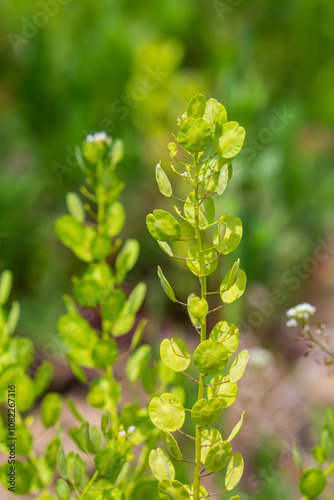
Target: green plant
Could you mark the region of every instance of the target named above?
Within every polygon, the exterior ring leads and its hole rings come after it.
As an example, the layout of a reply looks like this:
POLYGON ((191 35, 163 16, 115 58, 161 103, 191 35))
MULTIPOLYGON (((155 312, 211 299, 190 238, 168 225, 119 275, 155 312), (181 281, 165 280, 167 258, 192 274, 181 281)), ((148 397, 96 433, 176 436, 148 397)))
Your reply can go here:
MULTIPOLYGON (((182 239, 181 226, 174 216, 163 210, 155 210, 147 216, 147 228, 160 246, 170 257, 184 260, 188 268, 199 280, 200 294, 191 293, 185 303, 178 301, 171 286, 159 266, 158 273, 162 288, 171 300, 187 307, 190 319, 199 337, 199 343, 192 357, 185 343, 180 338, 164 339, 160 347, 161 360, 172 370, 185 374, 198 385, 198 398, 191 409, 186 409, 174 395, 166 393, 152 399, 149 406, 150 416, 156 427, 161 430, 161 436, 171 456, 177 460, 183 460, 183 455, 172 433, 180 430, 184 423, 186 411, 190 413, 192 420, 196 427, 194 440, 195 458, 188 461, 194 465, 194 479, 192 485, 185 485, 175 480, 175 469, 167 454, 160 448, 150 453, 150 465, 154 476, 159 480, 158 491, 161 499, 197 499, 210 496, 201 484, 203 478, 226 467, 225 490, 218 493, 231 492, 241 479, 244 465, 242 456, 238 453, 232 454, 231 442, 242 428, 244 413, 229 436, 223 437, 219 430, 211 427, 220 417, 223 409, 232 404, 237 396, 237 383, 243 376, 248 360, 248 353, 245 349, 237 356, 227 372, 228 360, 235 352, 239 343, 239 331, 235 325, 220 320, 207 336, 207 316, 213 311, 233 302, 243 295, 246 285, 246 277, 238 259, 224 278, 218 291, 208 291, 206 278, 217 269, 219 258, 234 251, 240 243, 242 235, 242 225, 240 219, 224 214, 215 218, 215 208, 213 196, 223 194, 232 176, 232 160, 241 151, 246 131, 235 121, 228 121, 225 107, 214 99, 206 101, 203 95, 198 94, 190 100, 186 113, 178 120, 179 132, 176 141, 192 159, 191 163, 177 159, 178 147, 175 142, 169 143, 168 147, 171 158, 179 163, 185 171, 180 173, 173 165, 172 170, 182 178, 190 188, 190 193, 185 200, 174 196, 172 186, 160 163, 156 168, 156 179, 160 192, 168 198, 172 197, 183 203, 183 215, 178 207, 173 207, 177 215, 191 227, 192 236, 182 239), (175 255, 170 244, 186 240, 191 245, 185 256, 175 255), (209 299, 216 294, 222 299, 219 307, 210 310, 209 299), (194 378, 186 373, 191 361, 199 373, 199 378, 194 378), (206 230, 215 226, 210 244, 206 230), (203 462, 205 472, 201 470, 203 462)), ((234 500, 241 498, 234 495, 234 500)))
MULTIPOLYGON (((300 492, 304 495, 301 500, 311 500, 319 496, 324 490, 327 484, 327 477, 334 472, 334 460, 333 449, 334 441, 334 413, 332 409, 327 409, 326 415, 327 419, 321 430, 320 444, 314 447, 312 451, 313 458, 317 463, 317 467, 309 468, 302 471, 300 453, 294 444, 294 457, 296 465, 301 474, 299 484, 300 492)), ((286 314, 288 318, 287 326, 298 331, 299 340, 306 341, 309 349, 318 348, 326 355, 325 364, 330 366, 334 364, 334 354, 328 346, 329 339, 324 335, 325 331, 325 325, 317 322, 312 326, 311 319, 316 311, 315 307, 307 303, 303 303, 289 309, 286 314)), ((308 355, 310 351, 306 353, 308 355)))

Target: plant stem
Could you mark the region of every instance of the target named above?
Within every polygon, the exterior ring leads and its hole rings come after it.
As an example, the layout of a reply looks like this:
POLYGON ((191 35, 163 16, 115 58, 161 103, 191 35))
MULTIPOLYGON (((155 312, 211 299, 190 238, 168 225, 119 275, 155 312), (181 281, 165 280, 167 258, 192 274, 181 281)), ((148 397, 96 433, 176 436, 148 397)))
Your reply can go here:
MULTIPOLYGON (((199 194, 198 171, 198 157, 196 153, 194 159, 194 188, 195 186, 194 216, 195 234, 197 238, 197 247, 199 259, 200 269, 201 298, 206 298, 206 284, 205 263, 204 259, 200 227, 199 222, 199 204, 200 200, 199 194)), ((200 482, 201 460, 201 427, 196 424, 195 451, 195 457, 196 463, 194 473, 194 491, 193 496, 194 500, 199 500, 200 492, 200 482)), ((198 401, 204 397, 204 381, 205 375, 200 373, 198 395, 198 401)), ((206 340, 206 318, 201 325, 200 343, 206 340)))
POLYGON ((93 484, 98 476, 98 471, 95 471, 92 477, 88 483, 87 484, 82 494, 81 498, 84 500, 84 497, 88 492, 91 488, 93 484))

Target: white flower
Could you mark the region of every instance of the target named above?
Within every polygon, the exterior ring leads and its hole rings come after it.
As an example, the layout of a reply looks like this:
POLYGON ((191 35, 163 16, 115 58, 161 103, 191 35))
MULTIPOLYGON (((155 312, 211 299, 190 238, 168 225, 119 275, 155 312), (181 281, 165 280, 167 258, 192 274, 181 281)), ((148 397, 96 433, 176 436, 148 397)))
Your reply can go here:
POLYGON ((307 320, 316 313, 316 308, 308 303, 303 303, 289 309, 286 313, 286 314, 288 318, 303 319, 307 320))
POLYGON ((120 432, 119 430, 119 435, 121 436, 125 436, 126 435, 126 431, 125 430, 121 430, 120 432))
POLYGON ((135 430, 137 428, 134 426, 129 426, 128 431, 128 433, 132 434, 135 430))
POLYGON ((110 137, 103 131, 99 132, 97 132, 93 135, 91 135, 91 134, 86 137, 86 141, 92 143, 94 142, 95 143, 99 144, 104 143, 110 145, 112 141, 110 137))
POLYGON ((292 318, 287 321, 286 326, 289 328, 296 328, 298 327, 298 323, 296 319, 292 318))
POLYGON ((188 179, 189 177, 189 176, 188 172, 184 172, 181 174, 183 178, 188 179))

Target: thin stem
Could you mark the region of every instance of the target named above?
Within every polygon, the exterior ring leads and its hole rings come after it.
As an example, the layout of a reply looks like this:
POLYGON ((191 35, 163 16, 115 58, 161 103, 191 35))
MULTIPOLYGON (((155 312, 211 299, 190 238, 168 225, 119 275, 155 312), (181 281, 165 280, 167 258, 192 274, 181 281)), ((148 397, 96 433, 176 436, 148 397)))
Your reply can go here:
POLYGON ((192 202, 187 201, 176 196, 172 194, 172 197, 177 200, 187 204, 194 205, 194 203, 192 202))
POLYGON ((84 497, 88 492, 91 488, 92 486, 99 474, 98 471, 95 471, 91 479, 90 480, 87 484, 85 488, 82 493, 82 497, 84 498, 84 497))
POLYGON ((180 430, 178 430, 179 433, 193 440, 194 440, 196 439, 192 436, 180 430))
POLYGON ((199 382, 195 379, 187 374, 186 372, 182 371, 183 374, 191 380, 196 383, 199 384, 199 382))
POLYGON ((209 314, 218 310, 222 308, 224 306, 222 305, 219 306, 209 311, 208 314, 209 314))
POLYGON ((311 332, 309 327, 305 328, 307 329, 304 329, 305 332, 311 341, 315 344, 324 352, 334 359, 334 353, 333 353, 327 349, 324 345, 315 338, 311 332))
MULTIPOLYGON (((206 293, 206 280, 204 256, 202 252, 203 248, 199 220, 199 198, 198 165, 198 155, 195 153, 194 160, 194 178, 195 196, 194 219, 195 233, 197 237, 197 247, 199 259, 200 269, 201 298, 205 299, 206 293)), ((194 500, 199 500, 200 496, 200 477, 199 477, 201 469, 201 427, 196 424, 195 450, 196 464, 194 470, 194 500)), ((200 374, 198 394, 198 400, 203 399, 204 395, 204 381, 205 375, 200 374)), ((201 325, 200 343, 206 340, 206 318, 201 325)))

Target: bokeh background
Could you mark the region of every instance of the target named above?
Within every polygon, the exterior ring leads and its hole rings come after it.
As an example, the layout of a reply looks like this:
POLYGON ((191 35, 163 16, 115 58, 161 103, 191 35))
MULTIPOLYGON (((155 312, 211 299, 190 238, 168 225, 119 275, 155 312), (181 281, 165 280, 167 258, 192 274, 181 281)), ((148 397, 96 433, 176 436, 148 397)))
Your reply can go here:
POLYGON ((235 163, 235 175, 218 209, 243 219, 244 237, 238 253, 249 280, 247 294, 226 314, 243 325, 243 343, 257 352, 248 380, 241 389, 241 403, 250 411, 245 440, 239 443, 248 449, 247 473, 243 485, 245 495, 257 500, 294 497, 296 477, 291 460, 291 448, 282 459, 282 452, 293 439, 305 449, 306 458, 323 418, 322 409, 334 403, 334 383, 329 368, 322 367, 320 354, 304 360, 305 347, 295 342, 285 326, 284 311, 305 299, 318 307, 317 320, 326 322, 332 335, 334 294, 334 195, 334 3, 330 0, 291 0, 287 4, 278 0, 169 0, 133 2, 126 0, 2 1, 0 7, 1 40, 0 45, 0 130, 1 158, 0 187, 0 269, 11 268, 15 277, 14 297, 20 300, 23 311, 18 333, 33 337, 38 347, 56 332, 57 317, 63 312, 62 294, 71 290, 70 276, 81 273, 82 264, 55 239, 54 220, 65 211, 65 195, 68 190, 78 190, 83 178, 74 160, 73 149, 89 134, 101 129, 125 141, 125 157, 118 171, 128 186, 121 198, 127 208, 127 223, 122 235, 138 238, 141 245, 141 258, 128 281, 144 280, 149 286, 144 312, 150 319, 147 337, 153 343, 175 329, 191 336, 186 315, 166 299, 157 280, 156 267, 160 263, 178 295, 186 297, 194 283, 189 272, 169 261, 146 231, 145 216, 154 208, 166 207, 155 185, 154 167, 160 159, 168 172, 167 144, 176 128, 176 117, 182 115, 190 98, 198 91, 225 104, 229 117, 247 128, 245 147, 235 163), (270 365, 261 367, 266 355, 270 365))

